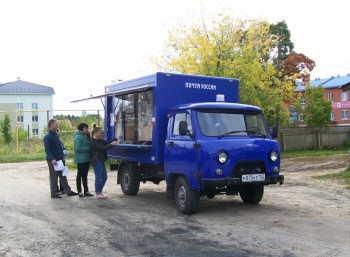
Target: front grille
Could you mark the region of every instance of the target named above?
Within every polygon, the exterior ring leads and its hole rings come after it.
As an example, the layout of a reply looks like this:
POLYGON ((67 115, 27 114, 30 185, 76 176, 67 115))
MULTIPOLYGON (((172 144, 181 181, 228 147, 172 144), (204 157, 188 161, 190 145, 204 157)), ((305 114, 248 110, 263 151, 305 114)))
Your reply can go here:
POLYGON ((231 174, 231 177, 235 177, 240 176, 246 174, 265 174, 266 172, 266 168, 264 162, 238 162, 235 166, 231 174))

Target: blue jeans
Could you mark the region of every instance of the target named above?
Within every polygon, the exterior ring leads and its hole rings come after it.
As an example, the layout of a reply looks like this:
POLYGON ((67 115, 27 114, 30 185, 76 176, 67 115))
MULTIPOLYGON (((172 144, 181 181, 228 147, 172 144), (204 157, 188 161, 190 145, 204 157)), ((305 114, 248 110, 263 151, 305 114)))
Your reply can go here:
POLYGON ((98 193, 102 193, 103 188, 107 180, 107 173, 106 169, 105 164, 98 160, 97 160, 94 166, 95 180, 95 192, 98 193))

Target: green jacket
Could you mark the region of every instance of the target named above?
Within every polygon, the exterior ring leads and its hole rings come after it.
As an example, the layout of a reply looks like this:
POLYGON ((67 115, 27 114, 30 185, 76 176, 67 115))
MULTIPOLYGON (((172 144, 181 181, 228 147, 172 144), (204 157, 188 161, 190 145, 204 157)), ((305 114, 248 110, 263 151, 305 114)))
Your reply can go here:
POLYGON ((75 162, 77 163, 81 163, 90 162, 91 158, 90 146, 90 142, 91 140, 89 135, 82 133, 77 131, 77 132, 74 133, 74 142, 75 158, 75 162))

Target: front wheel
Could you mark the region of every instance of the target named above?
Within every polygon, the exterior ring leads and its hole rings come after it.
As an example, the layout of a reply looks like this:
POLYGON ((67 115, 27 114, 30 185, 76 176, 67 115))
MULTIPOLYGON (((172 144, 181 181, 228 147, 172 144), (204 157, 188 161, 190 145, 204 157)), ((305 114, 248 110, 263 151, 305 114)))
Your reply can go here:
POLYGON ((262 199, 264 192, 264 185, 260 184, 256 185, 252 185, 246 186, 239 192, 241 198, 244 203, 251 204, 258 204, 262 199))
POLYGON ((175 184, 175 199, 178 211, 185 214, 190 214, 194 213, 197 209, 197 208, 199 201, 199 192, 197 191, 192 190, 188 184, 187 180, 183 177, 178 177, 175 184))
POLYGON ((121 188, 124 194, 127 195, 135 195, 137 194, 139 190, 140 182, 139 180, 134 178, 135 177, 128 165, 123 165, 120 171, 121 173, 121 188))

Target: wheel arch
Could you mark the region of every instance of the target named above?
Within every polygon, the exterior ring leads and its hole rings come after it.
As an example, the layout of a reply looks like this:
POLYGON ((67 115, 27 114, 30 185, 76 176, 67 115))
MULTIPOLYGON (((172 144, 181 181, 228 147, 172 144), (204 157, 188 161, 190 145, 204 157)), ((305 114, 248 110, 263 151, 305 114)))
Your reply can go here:
POLYGON ((186 176, 184 174, 176 173, 170 173, 167 178, 166 181, 166 194, 168 199, 170 199, 174 200, 175 198, 175 184, 178 177, 182 177, 187 180, 186 176))

